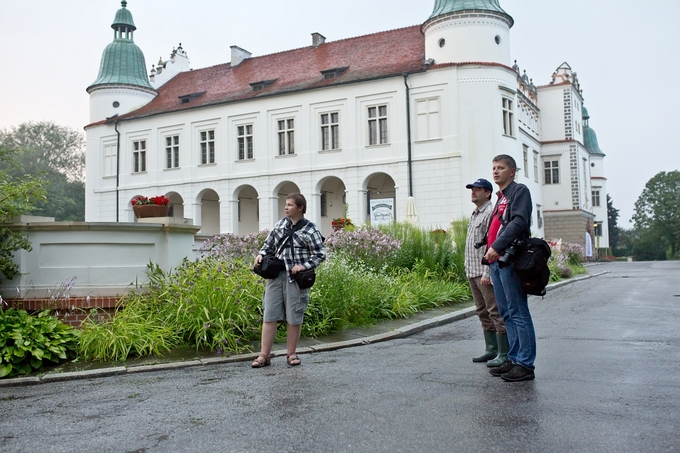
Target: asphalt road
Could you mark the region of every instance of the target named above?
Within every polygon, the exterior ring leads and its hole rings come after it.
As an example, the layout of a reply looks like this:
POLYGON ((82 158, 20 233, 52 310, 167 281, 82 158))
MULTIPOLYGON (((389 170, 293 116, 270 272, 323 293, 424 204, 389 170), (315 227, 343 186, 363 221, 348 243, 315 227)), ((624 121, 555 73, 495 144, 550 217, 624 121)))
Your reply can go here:
POLYGON ((408 338, 364 346, 302 356, 302 367, 287 368, 284 358, 275 358, 271 367, 255 370, 247 362, 0 389, 0 452, 379 452, 655 452, 680 451, 680 296, 680 262, 612 263, 590 268, 611 273, 553 290, 544 300, 533 297, 530 304, 539 341, 535 381, 510 384, 488 374, 485 364, 473 364, 470 359, 484 347, 479 322, 475 317, 426 331, 408 338))

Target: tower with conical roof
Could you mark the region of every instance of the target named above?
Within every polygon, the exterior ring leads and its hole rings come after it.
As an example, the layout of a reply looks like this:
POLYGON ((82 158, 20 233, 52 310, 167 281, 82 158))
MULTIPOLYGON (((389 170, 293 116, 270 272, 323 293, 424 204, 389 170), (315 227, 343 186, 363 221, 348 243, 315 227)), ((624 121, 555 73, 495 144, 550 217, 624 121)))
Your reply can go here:
POLYGON ((432 14, 422 26, 421 30, 425 36, 426 60, 433 59, 435 64, 473 62, 498 63, 511 66, 509 32, 514 23, 513 18, 502 9, 498 0, 436 0, 432 14))
POLYGON ((585 147, 590 154, 592 199, 593 211, 595 215, 594 228, 595 226, 595 235, 598 240, 597 246, 603 248, 609 247, 608 221, 607 202, 606 198, 607 194, 607 180, 604 169, 604 152, 600 149, 596 133, 589 125, 590 116, 585 106, 582 106, 583 130, 583 138, 585 147))
POLYGON ((133 36, 136 29, 132 15, 127 8, 127 1, 123 0, 111 26, 114 31, 114 39, 105 49, 102 56, 98 78, 86 89, 90 96, 90 122, 100 121, 118 114, 127 113, 148 103, 157 95, 149 81, 144 55, 139 47, 134 43, 133 36))

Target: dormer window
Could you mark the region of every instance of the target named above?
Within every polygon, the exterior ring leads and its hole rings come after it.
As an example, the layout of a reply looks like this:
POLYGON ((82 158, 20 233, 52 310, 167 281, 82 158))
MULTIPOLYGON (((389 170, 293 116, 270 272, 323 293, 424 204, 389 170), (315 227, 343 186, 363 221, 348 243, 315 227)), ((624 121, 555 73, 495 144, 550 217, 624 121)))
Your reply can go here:
POLYGON ((198 92, 180 96, 179 97, 181 104, 191 103, 190 102, 206 93, 206 91, 202 91, 204 92, 198 92))
POLYGON ((324 80, 334 79, 335 78, 339 77, 342 73, 348 69, 348 67, 338 67, 340 68, 335 68, 327 70, 321 71, 324 80))
POLYGON ((250 84, 251 86, 255 92, 264 90, 265 89, 271 85, 277 80, 275 79, 271 80, 270 80, 255 82, 250 84))

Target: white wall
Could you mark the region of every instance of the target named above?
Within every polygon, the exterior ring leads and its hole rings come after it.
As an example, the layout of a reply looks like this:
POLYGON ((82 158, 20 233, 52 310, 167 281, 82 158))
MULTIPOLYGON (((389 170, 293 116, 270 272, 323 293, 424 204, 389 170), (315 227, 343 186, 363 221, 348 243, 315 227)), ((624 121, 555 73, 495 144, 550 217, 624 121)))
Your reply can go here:
POLYGON ((32 251, 21 250, 14 254, 14 262, 18 264, 22 274, 11 280, 3 279, 0 285, 0 294, 5 298, 50 298, 50 292, 66 281, 76 277, 76 282, 69 294, 74 297, 99 296, 114 296, 124 294, 136 284, 143 285, 147 280, 146 270, 149 262, 157 263, 166 273, 179 265, 185 257, 193 258, 194 235, 199 228, 189 225, 169 223, 156 223, 150 218, 144 223, 29 222, 12 225, 10 229, 27 234, 32 246, 32 251))
POLYGON ((434 59, 436 64, 456 62, 494 62, 511 66, 510 51, 509 23, 498 15, 481 13, 472 14, 458 14, 450 16, 444 16, 427 23, 423 28, 425 35, 426 59, 434 59))

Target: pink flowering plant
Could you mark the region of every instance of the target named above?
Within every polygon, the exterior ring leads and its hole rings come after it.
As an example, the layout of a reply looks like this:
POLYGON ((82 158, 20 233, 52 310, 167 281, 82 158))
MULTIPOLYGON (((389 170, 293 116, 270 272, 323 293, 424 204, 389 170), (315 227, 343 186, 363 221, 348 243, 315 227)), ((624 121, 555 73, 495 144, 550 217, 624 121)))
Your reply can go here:
POLYGON ((585 251, 583 246, 579 244, 563 242, 562 239, 553 239, 547 241, 551 248, 551 257, 548 263, 551 271, 551 281, 559 281, 563 278, 570 278, 575 274, 581 274, 585 273, 585 269, 581 263, 585 260, 585 251))
POLYGON ((227 233, 215 236, 205 241, 200 248, 201 252, 204 256, 211 256, 226 260, 242 258, 252 259, 257 255, 270 231, 265 229, 258 232, 239 235, 231 233, 227 233))
POLYGON ((333 230, 325 242, 326 247, 330 253, 341 254, 349 258, 361 261, 376 269, 382 268, 393 260, 401 246, 401 241, 375 228, 367 227, 354 230, 347 229, 339 230, 333 230))

